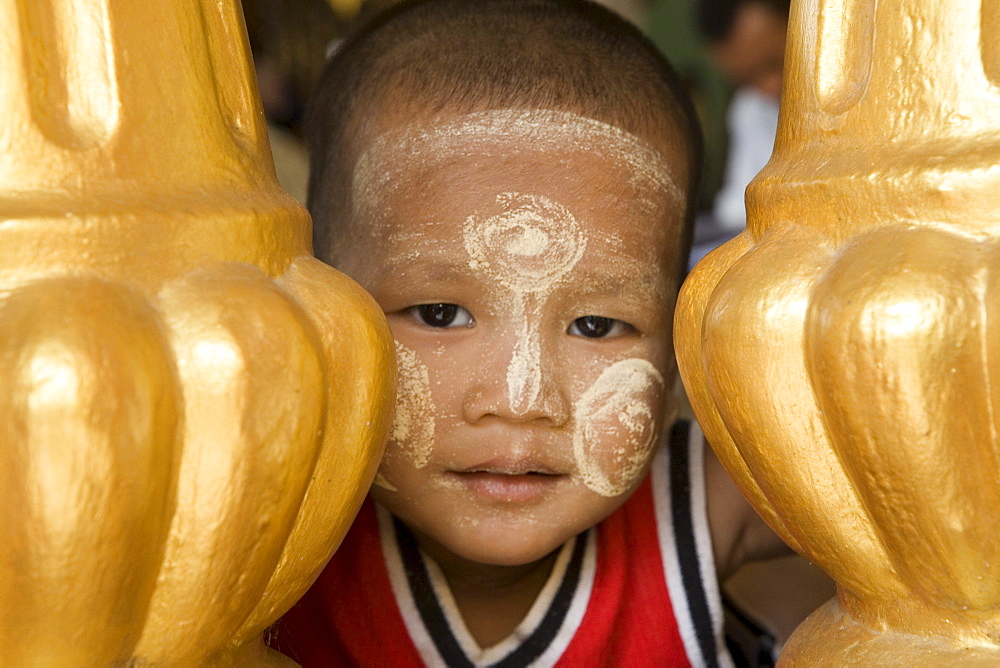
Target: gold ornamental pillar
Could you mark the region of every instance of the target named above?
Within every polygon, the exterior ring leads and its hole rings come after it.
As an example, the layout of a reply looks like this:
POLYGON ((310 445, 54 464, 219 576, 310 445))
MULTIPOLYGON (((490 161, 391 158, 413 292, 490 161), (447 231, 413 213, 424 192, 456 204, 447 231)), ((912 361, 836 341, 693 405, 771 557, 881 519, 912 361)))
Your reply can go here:
POLYGON ((395 396, 392 340, 378 307, 359 287, 310 256, 309 216, 276 184, 238 0, 0 0, 0 352, 0 666, 248 665, 278 661, 262 647, 261 632, 303 593, 343 537, 375 473, 395 396))
POLYGON ((1000 205, 1000 3, 990 0, 793 0, 784 94, 774 155, 748 189, 748 230, 710 255, 692 271, 680 299, 675 333, 682 375, 696 413, 718 455, 753 504, 790 545, 831 574, 838 584, 838 597, 812 615, 791 638, 782 656, 783 665, 1000 665, 1000 205))

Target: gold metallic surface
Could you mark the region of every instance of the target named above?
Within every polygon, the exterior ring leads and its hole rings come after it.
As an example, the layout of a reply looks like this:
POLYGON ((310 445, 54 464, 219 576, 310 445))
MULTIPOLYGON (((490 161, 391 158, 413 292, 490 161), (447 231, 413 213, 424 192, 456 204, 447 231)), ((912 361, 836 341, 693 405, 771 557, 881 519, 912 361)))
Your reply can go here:
POLYGON ((0 666, 211 665, 280 665, 281 659, 264 648, 260 634, 302 594, 339 544, 366 492, 381 454, 394 400, 394 356, 391 338, 380 309, 355 283, 310 256, 308 215, 276 183, 237 0, 0 0, 0 304, 0 666))
POLYGON ((364 0, 327 0, 336 14, 345 19, 353 18, 360 10, 364 0))
POLYGON ((1000 77, 1000 3, 965 0, 793 0, 779 131, 771 161, 748 188, 748 230, 698 264, 681 291, 675 334, 681 372, 695 412, 718 455, 753 504, 789 544, 830 573, 838 583, 838 597, 816 613, 793 635, 781 657, 784 665, 1000 665, 1000 398, 1000 340, 994 331, 1000 321, 1000 77))

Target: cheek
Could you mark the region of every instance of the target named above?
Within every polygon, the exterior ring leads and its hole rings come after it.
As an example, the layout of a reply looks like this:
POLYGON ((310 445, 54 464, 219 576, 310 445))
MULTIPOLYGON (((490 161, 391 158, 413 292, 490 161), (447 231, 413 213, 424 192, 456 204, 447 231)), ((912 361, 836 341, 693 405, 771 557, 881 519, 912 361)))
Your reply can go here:
POLYGON ((643 474, 654 449, 664 398, 664 379, 654 365, 646 359, 633 358, 620 361, 605 369, 574 406, 574 420, 573 449, 582 482, 593 492, 606 497, 618 496, 629 491, 643 474))
POLYGON ((432 398, 428 370, 415 353, 397 342, 396 348, 398 371, 398 385, 395 415, 383 462, 382 471, 375 483, 387 488, 391 484, 383 474, 392 468, 400 465, 421 468, 427 465, 431 455, 435 438, 435 409, 432 398))

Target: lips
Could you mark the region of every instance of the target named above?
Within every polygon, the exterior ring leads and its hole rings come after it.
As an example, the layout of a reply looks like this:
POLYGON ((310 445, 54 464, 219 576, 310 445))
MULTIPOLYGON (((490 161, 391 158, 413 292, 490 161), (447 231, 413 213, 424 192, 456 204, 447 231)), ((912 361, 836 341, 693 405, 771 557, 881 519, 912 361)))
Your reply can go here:
POLYGON ((512 476, 521 476, 534 474, 545 475, 558 475, 559 471, 551 465, 532 458, 527 459, 498 457, 487 461, 459 469, 454 472, 462 474, 475 474, 479 473, 512 476))
POLYGON ((545 495, 568 477, 539 462, 533 461, 509 461, 495 460, 461 470, 446 473, 476 495, 486 500, 503 503, 523 503, 535 500, 545 495))

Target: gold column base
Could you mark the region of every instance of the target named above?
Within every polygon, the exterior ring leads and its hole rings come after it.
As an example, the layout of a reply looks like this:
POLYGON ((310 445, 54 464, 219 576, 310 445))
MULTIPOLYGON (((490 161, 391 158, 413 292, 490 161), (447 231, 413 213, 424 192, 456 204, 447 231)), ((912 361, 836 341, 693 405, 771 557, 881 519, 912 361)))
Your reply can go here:
POLYGON ((994 619, 973 619, 979 615, 967 611, 956 614, 909 610, 911 601, 886 604, 882 611, 869 621, 868 616, 854 612, 852 603, 861 603, 842 592, 814 612, 796 629, 783 648, 778 663, 779 668, 830 666, 874 666, 887 667, 940 666, 987 667, 994 668, 1000 664, 1000 628, 994 619), (914 633, 913 621, 938 621, 940 628, 914 633), (909 632, 899 631, 900 623, 887 624, 887 618, 907 617, 909 632))

